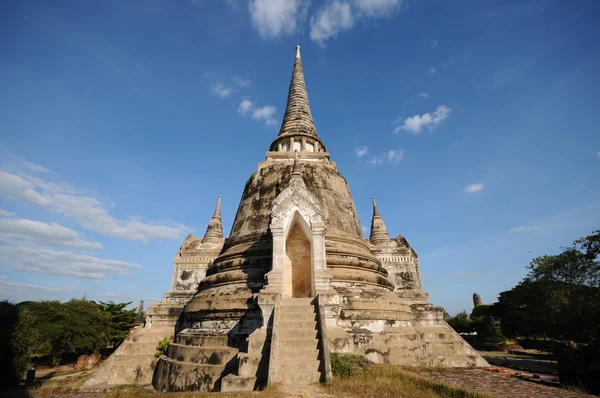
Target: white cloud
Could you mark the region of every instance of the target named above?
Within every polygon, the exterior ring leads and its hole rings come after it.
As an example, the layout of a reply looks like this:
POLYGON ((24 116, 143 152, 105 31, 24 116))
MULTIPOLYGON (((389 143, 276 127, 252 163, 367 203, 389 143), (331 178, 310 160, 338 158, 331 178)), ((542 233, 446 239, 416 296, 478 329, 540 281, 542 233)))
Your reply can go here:
POLYGON ((46 173, 50 171, 50 170, 44 167, 31 162, 24 161, 23 164, 23 165, 31 171, 34 172, 46 173))
POLYGON ((600 158, 600 151, 599 151, 594 154, 599 158, 600 158))
POLYGON ((533 232, 541 230, 543 228, 540 226, 517 226, 519 227, 512 228, 507 231, 510 233, 518 233, 533 232))
POLYGON ((383 164, 384 162, 385 157, 383 156, 375 156, 368 160, 367 163, 368 163, 375 166, 376 165, 383 164))
POLYGON ((243 78, 239 76, 234 76, 233 79, 234 83, 243 88, 248 87, 252 84, 251 83, 250 79, 246 78, 243 78))
POLYGON ((429 94, 426 92, 422 92, 416 95, 419 97, 424 98, 429 98, 429 94))
POLYGON ((475 184, 471 184, 467 185, 464 189, 465 192, 472 193, 476 193, 481 191, 484 189, 485 185, 481 183, 477 183, 475 184))
POLYGON ((283 34, 291 34, 296 32, 301 22, 305 19, 307 10, 310 3, 310 0, 249 0, 249 10, 252 24, 259 32, 262 37, 271 38, 279 36, 283 34))
POLYGON ((368 150, 368 147, 366 146, 360 146, 362 147, 357 147, 355 150, 356 155, 360 158, 367 154, 368 150))
POLYGON ((404 151, 400 149, 401 150, 392 150, 388 151, 387 156, 387 158, 389 162, 398 163, 403 157, 404 151))
POLYGON ((435 74, 437 70, 435 67, 431 67, 429 71, 430 74, 435 74))
POLYGON ((2 218, 0 221, 0 241, 5 243, 14 244, 32 243, 40 245, 55 246, 61 246, 87 250, 97 250, 102 249, 102 245, 98 242, 90 241, 84 239, 75 231, 55 223, 49 224, 42 222, 25 219, 9 218, 8 219, 2 218))
POLYGON ((247 99, 243 99, 240 103, 240 104, 237 111, 243 114, 247 114, 253 107, 253 102, 247 99))
POLYGON ((0 194, 1 194, 15 200, 21 200, 40 206, 45 207, 51 205, 51 200, 33 189, 35 185, 19 176, 0 170, 0 194))
POLYGON ((310 18, 310 38, 321 46, 325 46, 325 41, 331 38, 335 38, 340 32, 351 29, 354 24, 354 19, 351 7, 349 3, 345 1, 334 0, 323 6, 310 18))
POLYGON ((438 40, 433 40, 430 46, 431 49, 433 49, 437 48, 439 44, 438 40))
POLYGON ((213 86, 213 94, 214 94, 221 98, 225 98, 234 92, 235 91, 231 88, 225 86, 222 84, 218 83, 213 86))
POLYGON ((449 116, 452 111, 452 109, 444 105, 439 105, 433 113, 426 113, 422 115, 415 115, 405 119, 402 125, 398 125, 393 132, 397 133, 401 130, 407 130, 414 134, 418 134, 425 128, 431 129, 438 125, 449 116))
POLYGON ((369 17, 388 17, 400 8, 404 4, 404 0, 354 0, 354 3, 358 11, 369 17))
POLYGON ((15 299, 15 297, 20 297, 18 301, 25 300, 31 300, 35 298, 48 297, 48 294, 52 294, 53 298, 59 293, 74 290, 70 288, 61 287, 61 288, 38 285, 19 283, 9 281, 6 276, 0 275, 0 299, 15 299))
POLYGON ((396 150, 391 150, 387 151, 380 155, 371 158, 366 162, 372 165, 379 165, 385 163, 386 161, 390 163, 398 163, 403 159, 404 152, 401 148, 396 150))
POLYGON ((15 217, 16 215, 15 213, 11 212, 5 210, 0 208, 0 217, 15 217))
POLYGON ((248 115, 249 114, 252 119, 256 120, 260 120, 264 121, 268 126, 273 125, 277 123, 277 120, 275 119, 276 107, 268 105, 261 107, 255 107, 252 101, 247 99, 243 99, 240 103, 238 107, 238 112, 244 115, 248 115))
POLYGON ((102 259, 93 256, 77 254, 45 248, 37 246, 0 246, 0 265, 21 271, 75 277, 80 278, 103 279, 106 274, 129 275, 133 275, 133 269, 139 269, 143 267, 139 264, 116 260, 102 259))
POLYGON ((273 125, 277 123, 276 119, 274 117, 277 109, 273 106, 265 106, 253 109, 251 116, 252 119, 256 120, 260 120, 264 121, 268 125, 273 125))
POLYGON ((119 220, 110 215, 107 209, 107 205, 98 199, 81 194, 77 189, 66 184, 61 184, 42 180, 25 173, 19 175, 0 170, 0 194, 12 199, 23 201, 45 208, 73 219, 86 228, 106 236, 144 242, 156 239, 161 240, 178 238, 182 236, 187 227, 175 224, 171 225, 149 221, 143 221, 138 218, 131 217, 126 220, 119 220))

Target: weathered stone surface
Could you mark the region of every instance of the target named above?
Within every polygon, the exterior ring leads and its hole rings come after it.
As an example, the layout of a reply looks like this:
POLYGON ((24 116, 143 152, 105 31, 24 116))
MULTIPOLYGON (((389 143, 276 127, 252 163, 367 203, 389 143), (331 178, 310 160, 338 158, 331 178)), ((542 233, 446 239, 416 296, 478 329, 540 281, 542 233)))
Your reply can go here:
POLYGON ((89 369, 95 366, 99 363, 101 359, 101 355, 99 354, 93 354, 89 355, 82 355, 78 357, 76 365, 76 368, 81 369, 81 368, 85 368, 89 369))
POLYGON ((475 309, 477 307, 483 305, 482 299, 478 293, 474 293, 473 296, 473 303, 475 309))
POLYGON ((430 305, 422 284, 418 256, 402 235, 391 239, 374 199, 370 239, 365 239, 349 187, 318 136, 313 121, 298 47, 288 97, 288 102, 279 134, 270 147, 266 157, 246 183, 229 237, 223 238, 219 203, 203 240, 188 235, 177 255, 172 286, 164 301, 149 308, 146 327, 159 324, 176 325, 175 342, 158 363, 153 382, 157 391, 212 390, 238 391, 259 388, 276 380, 299 384, 325 380, 330 371, 328 351, 360 354, 378 363, 414 365, 485 366, 486 362, 443 321, 443 310, 430 305))

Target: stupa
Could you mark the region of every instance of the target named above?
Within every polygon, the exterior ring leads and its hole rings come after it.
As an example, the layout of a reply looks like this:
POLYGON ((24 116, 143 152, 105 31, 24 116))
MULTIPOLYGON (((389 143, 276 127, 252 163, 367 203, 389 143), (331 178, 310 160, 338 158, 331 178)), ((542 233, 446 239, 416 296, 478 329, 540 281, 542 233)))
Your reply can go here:
MULTIPOLYGON (((174 340, 165 356, 161 357, 154 372, 153 385, 159 391, 237 391, 257 389, 272 383, 304 384, 329 380, 331 376, 329 357, 331 352, 360 354, 377 363, 458 367, 487 366, 486 361, 443 321, 443 310, 430 304, 422 286, 418 256, 403 236, 390 238, 374 198, 370 239, 365 239, 349 187, 317 133, 309 104, 299 47, 297 46, 287 105, 280 130, 262 161, 246 183, 230 234, 206 270, 195 294, 185 305, 176 323, 174 340)), ((181 280, 177 262, 173 284, 181 280)))

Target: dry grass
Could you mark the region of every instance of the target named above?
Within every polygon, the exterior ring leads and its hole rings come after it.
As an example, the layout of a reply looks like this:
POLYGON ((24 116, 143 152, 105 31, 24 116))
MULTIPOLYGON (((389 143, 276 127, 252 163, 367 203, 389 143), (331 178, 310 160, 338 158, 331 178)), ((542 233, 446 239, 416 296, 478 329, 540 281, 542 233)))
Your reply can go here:
POLYGON ((47 397, 78 392, 88 378, 88 374, 83 376, 75 377, 58 380, 51 380, 43 382, 42 384, 29 389, 29 395, 36 397, 47 397))
POLYGON ((260 392, 219 393, 211 392, 206 393, 194 392, 168 393, 157 393, 149 391, 144 391, 134 387, 123 388, 119 388, 111 390, 106 394, 105 398, 155 398, 159 397, 180 398, 254 398, 283 398, 284 396, 275 385, 274 387, 269 387, 260 392))
POLYGON ((334 378, 333 382, 324 387, 328 392, 336 396, 351 396, 357 398, 396 398, 400 397, 413 398, 438 398, 442 397, 453 398, 487 398, 487 395, 473 392, 453 387, 404 371, 398 367, 390 366, 372 366, 353 376, 345 378, 334 378))

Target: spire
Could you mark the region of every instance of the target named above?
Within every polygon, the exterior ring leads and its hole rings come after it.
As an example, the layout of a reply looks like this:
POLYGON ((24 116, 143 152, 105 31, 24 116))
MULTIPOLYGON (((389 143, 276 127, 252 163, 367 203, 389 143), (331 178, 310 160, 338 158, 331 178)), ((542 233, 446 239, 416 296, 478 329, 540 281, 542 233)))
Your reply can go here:
POLYGON ((144 323, 144 300, 141 300, 138 309, 138 311, 135 318, 134 322, 134 326, 136 326, 140 325, 144 323))
POLYGON ((379 214, 376 202, 375 197, 373 197, 373 214, 371 226, 370 242, 376 246, 380 244, 389 242, 391 240, 386 228, 385 224, 383 220, 379 214))
POLYGON ((214 214, 207 227, 207 229, 203 239, 202 240, 202 244, 209 242, 219 242, 223 238, 223 234, 221 216, 221 196, 219 195, 217 203, 214 214))
POLYGON ((297 45, 294 66, 288 94, 287 104, 282 123, 278 136, 271 146, 271 151, 280 151, 293 152, 300 144, 300 151, 326 152, 323 142, 318 137, 310 109, 307 91, 304 77, 299 45, 297 45), (285 141, 286 150, 282 150, 278 145, 285 141))

